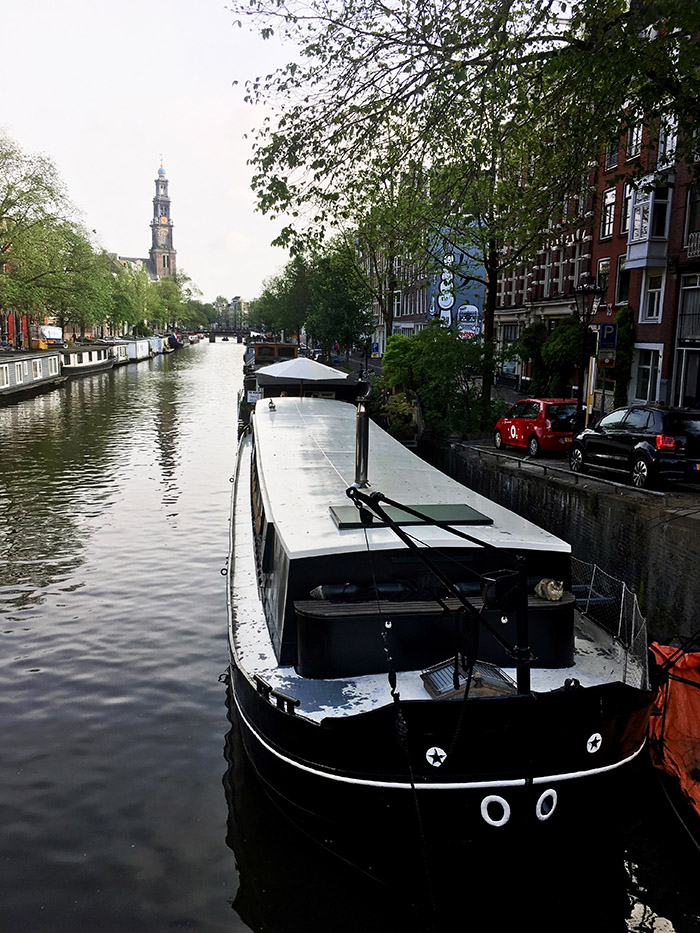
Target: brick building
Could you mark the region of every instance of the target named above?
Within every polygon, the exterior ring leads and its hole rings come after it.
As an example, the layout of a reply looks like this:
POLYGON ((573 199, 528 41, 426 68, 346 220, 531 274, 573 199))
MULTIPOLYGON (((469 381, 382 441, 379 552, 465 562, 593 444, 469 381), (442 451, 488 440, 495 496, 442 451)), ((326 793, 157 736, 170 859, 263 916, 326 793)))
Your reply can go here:
MULTIPOLYGON (((499 281, 499 300, 496 314, 498 346, 504 347, 518 339, 525 325, 541 320, 550 330, 575 310, 574 289, 583 277, 592 277, 605 293, 591 327, 598 331, 602 322, 614 320, 619 309, 629 306, 634 316, 634 358, 627 399, 687 405, 700 398, 700 213, 697 181, 693 181, 693 167, 676 160, 676 135, 671 121, 646 125, 640 120, 630 121, 591 168, 574 203, 565 205, 563 217, 577 217, 582 223, 566 228, 566 220, 554 227, 547 247, 529 264, 504 275, 499 281)), ((504 366, 501 380, 528 390, 529 365, 514 359, 504 366)), ((594 407, 601 405, 601 372, 596 372, 594 359, 594 407)), ((572 372, 572 393, 580 375, 572 372)), ((606 410, 612 398, 606 397, 606 410)))

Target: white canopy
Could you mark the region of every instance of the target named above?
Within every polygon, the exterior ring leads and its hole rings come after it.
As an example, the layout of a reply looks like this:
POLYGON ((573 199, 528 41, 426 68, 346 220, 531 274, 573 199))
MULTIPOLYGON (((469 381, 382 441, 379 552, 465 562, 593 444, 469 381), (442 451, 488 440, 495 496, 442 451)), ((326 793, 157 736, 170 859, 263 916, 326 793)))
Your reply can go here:
POLYGON ((255 375, 259 384, 264 385, 275 381, 294 382, 345 382, 351 374, 303 357, 299 357, 263 367, 257 370, 255 375))

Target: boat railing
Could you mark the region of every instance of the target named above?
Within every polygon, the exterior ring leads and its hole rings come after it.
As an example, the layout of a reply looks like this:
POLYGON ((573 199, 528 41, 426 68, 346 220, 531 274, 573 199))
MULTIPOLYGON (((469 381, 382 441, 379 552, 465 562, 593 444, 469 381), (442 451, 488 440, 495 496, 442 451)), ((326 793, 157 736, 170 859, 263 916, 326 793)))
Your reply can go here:
POLYGON ((625 650, 625 683, 643 689, 648 686, 648 661, 647 657, 648 639, 647 622, 640 609, 636 594, 625 582, 607 573, 595 564, 572 558, 572 589, 580 612, 598 624, 625 650))

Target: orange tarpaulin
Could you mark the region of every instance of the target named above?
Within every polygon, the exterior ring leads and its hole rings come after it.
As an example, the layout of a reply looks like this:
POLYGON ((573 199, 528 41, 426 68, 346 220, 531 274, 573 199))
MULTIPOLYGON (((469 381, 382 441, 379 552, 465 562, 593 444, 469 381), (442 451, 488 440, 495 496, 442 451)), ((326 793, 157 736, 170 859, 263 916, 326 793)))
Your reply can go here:
POLYGON ((652 643, 650 647, 658 664, 668 671, 668 677, 659 687, 649 726, 651 758, 654 766, 674 776, 695 810, 700 817, 700 652, 680 652, 673 647, 652 643), (666 666, 672 658, 672 664, 666 666))

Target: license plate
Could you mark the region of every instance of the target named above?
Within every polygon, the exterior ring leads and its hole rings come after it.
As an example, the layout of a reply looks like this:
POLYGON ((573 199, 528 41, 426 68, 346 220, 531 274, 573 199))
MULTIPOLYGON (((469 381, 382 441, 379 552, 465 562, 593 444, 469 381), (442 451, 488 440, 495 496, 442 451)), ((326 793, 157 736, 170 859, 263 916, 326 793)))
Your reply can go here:
POLYGON ((693 464, 692 469, 695 471, 700 471, 700 463, 696 462, 694 463, 693 464))
MULTIPOLYGON (((570 437, 564 437, 563 440, 564 444, 567 444, 572 442, 572 438, 570 437)), ((700 464, 697 464, 696 467, 700 468, 700 464)))

